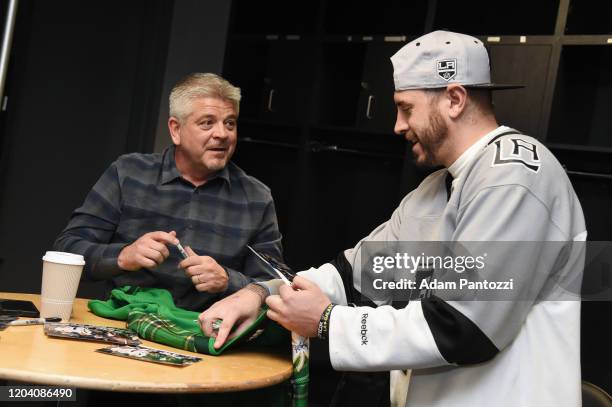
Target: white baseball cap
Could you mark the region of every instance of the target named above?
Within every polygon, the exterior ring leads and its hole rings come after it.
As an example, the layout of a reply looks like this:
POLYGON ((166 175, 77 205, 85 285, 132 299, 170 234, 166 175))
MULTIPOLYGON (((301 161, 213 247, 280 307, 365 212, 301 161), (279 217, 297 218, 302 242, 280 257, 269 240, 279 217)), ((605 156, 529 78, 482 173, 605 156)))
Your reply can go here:
POLYGON ((522 85, 499 84, 491 83, 489 59, 488 53, 482 41, 474 37, 463 34, 446 31, 434 31, 418 38, 407 44, 391 57, 394 70, 394 76, 395 90, 443 88, 452 83, 460 84, 466 87, 497 90, 522 88, 522 85))

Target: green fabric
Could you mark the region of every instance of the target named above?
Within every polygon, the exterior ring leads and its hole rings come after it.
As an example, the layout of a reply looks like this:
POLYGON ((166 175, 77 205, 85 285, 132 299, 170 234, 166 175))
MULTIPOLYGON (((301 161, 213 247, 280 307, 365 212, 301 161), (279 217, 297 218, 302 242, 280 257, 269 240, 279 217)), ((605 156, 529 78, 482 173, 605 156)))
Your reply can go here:
POLYGON ((112 290, 110 297, 107 301, 91 300, 88 304, 90 309, 94 314, 107 318, 127 321, 127 326, 136 332, 142 338, 185 350, 213 355, 220 355, 227 349, 246 342, 262 346, 288 344, 289 333, 277 324, 267 319, 266 314, 267 309, 262 309, 256 321, 242 333, 228 341, 218 350, 213 347, 215 339, 204 335, 197 320, 199 313, 182 309, 175 306, 170 292, 164 289, 126 286, 112 290), (259 336, 251 338, 258 330, 264 330, 259 336))
POLYGON ((293 366, 292 391, 293 407, 308 407, 309 370, 310 348, 310 340, 295 333, 291 333, 293 366))
POLYGON ((208 346, 209 338, 204 336, 201 332, 198 334, 182 328, 171 321, 156 314, 148 314, 139 310, 132 310, 128 315, 127 324, 128 328, 138 333, 139 337, 159 343, 186 350, 193 352, 208 353, 208 346))

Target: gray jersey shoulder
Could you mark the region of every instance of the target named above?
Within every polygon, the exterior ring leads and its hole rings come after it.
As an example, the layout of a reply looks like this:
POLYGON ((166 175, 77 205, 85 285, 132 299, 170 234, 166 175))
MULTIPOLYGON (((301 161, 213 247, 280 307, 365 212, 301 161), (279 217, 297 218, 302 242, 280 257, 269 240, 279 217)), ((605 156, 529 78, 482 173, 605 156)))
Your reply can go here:
POLYGON ((479 153, 466 174, 460 186, 463 202, 469 201, 472 197, 483 189, 508 186, 521 186, 547 206, 551 204, 554 197, 569 190, 573 191, 569 180, 562 166, 550 151, 540 142, 536 139, 522 134, 510 134, 494 139, 479 153))
MULTIPOLYGON (((571 237, 584 231, 584 221, 580 204, 565 170, 549 149, 537 140, 525 135, 517 134, 503 136, 497 139, 493 139, 480 153, 475 160, 458 188, 458 203, 459 208, 469 204, 481 191, 494 188, 498 189, 511 188, 515 191, 522 191, 528 201, 535 205, 537 202, 545 207, 550 217, 551 222, 555 223, 563 233, 571 237)), ((503 205, 503 202, 497 202, 496 205, 503 205)))

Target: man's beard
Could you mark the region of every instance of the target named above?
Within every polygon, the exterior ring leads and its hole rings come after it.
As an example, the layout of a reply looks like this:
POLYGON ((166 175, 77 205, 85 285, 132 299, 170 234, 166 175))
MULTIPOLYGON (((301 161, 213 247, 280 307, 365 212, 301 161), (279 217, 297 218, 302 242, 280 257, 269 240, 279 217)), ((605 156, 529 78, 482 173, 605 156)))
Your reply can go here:
POLYGON ((418 133, 414 132, 415 136, 422 148, 424 157, 423 160, 419 160, 415 154, 414 159, 415 164, 419 167, 426 168, 432 168, 441 164, 437 161, 437 153, 448 137, 448 128, 441 115, 437 109, 433 109, 429 119, 429 126, 418 133))

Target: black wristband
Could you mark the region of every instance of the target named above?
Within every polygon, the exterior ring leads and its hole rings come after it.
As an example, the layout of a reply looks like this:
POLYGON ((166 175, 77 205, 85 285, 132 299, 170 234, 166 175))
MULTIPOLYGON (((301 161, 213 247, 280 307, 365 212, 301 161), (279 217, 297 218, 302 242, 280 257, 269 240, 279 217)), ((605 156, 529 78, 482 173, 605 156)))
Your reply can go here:
POLYGON ((329 324, 332 310, 337 304, 330 303, 325 309, 322 314, 319 322, 317 334, 318 338, 324 340, 328 340, 329 328, 329 324))

